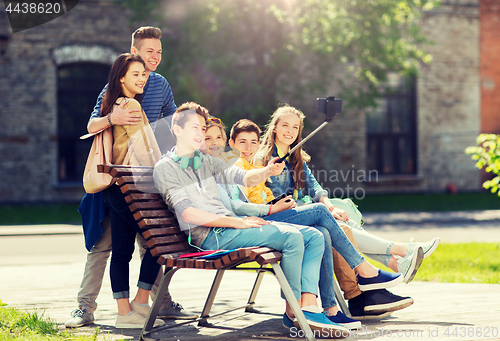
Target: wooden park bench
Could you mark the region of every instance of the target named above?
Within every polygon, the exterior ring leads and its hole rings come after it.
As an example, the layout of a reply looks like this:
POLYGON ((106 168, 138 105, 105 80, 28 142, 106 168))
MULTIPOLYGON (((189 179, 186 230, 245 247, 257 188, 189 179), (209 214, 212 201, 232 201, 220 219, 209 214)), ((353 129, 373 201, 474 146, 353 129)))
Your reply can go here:
POLYGON ((154 322, 158 314, 169 284, 174 273, 180 269, 217 270, 200 318, 175 324, 155 328, 154 332, 188 323, 198 322, 201 326, 209 325, 206 319, 244 308, 246 312, 259 312, 253 308, 258 291, 265 273, 270 273, 276 277, 287 300, 290 304, 301 328, 308 340, 315 340, 314 335, 311 330, 278 263, 281 259, 281 252, 265 247, 243 248, 231 252, 218 259, 212 260, 185 258, 180 258, 181 255, 198 251, 189 245, 186 234, 181 230, 175 215, 167 207, 161 196, 154 187, 153 178, 153 167, 101 165, 97 167, 101 173, 108 173, 117 179, 117 183, 120 187, 131 210, 153 255, 159 257, 158 262, 166 267, 156 295, 145 325, 141 333, 140 340, 152 332, 154 322), (223 276, 226 270, 254 270, 258 273, 248 300, 245 305, 214 315, 209 314, 223 276), (260 267, 239 267, 243 263, 256 262, 260 267))

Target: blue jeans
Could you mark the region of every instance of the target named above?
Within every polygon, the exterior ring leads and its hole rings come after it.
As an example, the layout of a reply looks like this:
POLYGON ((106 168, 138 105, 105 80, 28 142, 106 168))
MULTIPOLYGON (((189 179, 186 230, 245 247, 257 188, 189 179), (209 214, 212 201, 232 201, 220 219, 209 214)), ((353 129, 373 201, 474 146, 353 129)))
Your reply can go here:
MULTIPOLYGON (((230 249, 255 246, 263 246, 272 248, 281 252, 282 256, 280 264, 286 278, 297 300, 301 298, 301 293, 311 293, 317 295, 318 291, 319 272, 324 248, 324 237, 319 231, 311 227, 282 223, 275 223, 268 225, 264 225, 258 228, 237 229, 229 228, 212 228, 201 246, 202 249, 210 250, 219 249, 230 249)), ((285 298, 283 292, 281 297, 285 298)))
POLYGON ((387 266, 388 262, 392 256, 390 253, 390 248, 394 242, 383 239, 367 232, 365 229, 355 222, 350 219, 347 223, 343 223, 350 227, 357 245, 360 251, 366 256, 374 260, 387 266))
MULTIPOLYGON (((129 263, 133 255, 136 233, 142 233, 128 206, 120 189, 117 185, 113 185, 104 191, 104 201, 110 208, 111 237, 112 253, 110 267, 110 275, 113 294, 113 298, 117 299, 130 297, 129 292, 129 263)), ((138 287, 147 290, 151 290, 161 266, 157 261, 159 257, 153 257, 149 249, 147 249, 142 261, 138 283, 138 287)))
POLYGON ((332 246, 340 254, 341 254, 352 269, 360 265, 365 260, 355 248, 335 220, 331 213, 324 204, 318 203, 301 206, 264 217, 264 219, 272 221, 280 221, 290 223, 312 226, 320 231, 324 234, 325 249, 322 260, 319 284, 321 299, 323 308, 329 308, 338 304, 335 299, 334 286, 334 276, 332 246))

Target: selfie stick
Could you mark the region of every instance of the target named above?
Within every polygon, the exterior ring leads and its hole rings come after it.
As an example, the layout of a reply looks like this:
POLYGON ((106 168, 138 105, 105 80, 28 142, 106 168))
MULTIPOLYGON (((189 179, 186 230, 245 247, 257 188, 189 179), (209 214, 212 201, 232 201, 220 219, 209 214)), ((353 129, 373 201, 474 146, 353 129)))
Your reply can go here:
POLYGON ((340 114, 342 109, 342 99, 336 99, 332 96, 325 99, 318 98, 317 101, 318 112, 323 112, 326 116, 325 121, 290 150, 282 157, 278 159, 275 163, 281 163, 290 155, 296 150, 300 147, 308 140, 331 121, 336 114, 340 114))

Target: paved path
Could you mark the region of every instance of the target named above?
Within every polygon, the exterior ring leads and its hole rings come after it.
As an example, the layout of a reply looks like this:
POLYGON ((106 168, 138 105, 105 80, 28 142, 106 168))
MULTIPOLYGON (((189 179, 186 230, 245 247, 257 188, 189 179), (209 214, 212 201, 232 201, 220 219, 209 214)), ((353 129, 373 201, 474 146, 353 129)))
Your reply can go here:
MULTIPOLYGON (((0 299, 11 306, 27 309, 37 309, 61 324, 67 320, 71 311, 76 307, 75 297, 80 283, 86 256, 80 226, 64 225, 0 226, 0 299), (21 246, 23 251, 21 256, 18 251, 21 246)), ((364 323, 365 328, 347 339, 352 340, 465 340, 491 339, 500 340, 500 286, 491 284, 451 284, 415 281, 408 285, 401 285, 393 289, 394 294, 413 296, 415 304, 380 321, 364 323)), ((467 242, 473 240, 495 242, 500 242, 500 211, 484 211, 480 212, 458 212, 442 214, 367 214, 365 227, 377 235, 403 241, 412 236, 417 240, 427 240, 437 235, 441 236, 444 242, 467 242)), ((270 275, 266 275, 257 299, 256 308, 264 310, 265 314, 249 314, 239 310, 211 320, 217 328, 201 328, 192 324, 154 334, 154 339, 165 340, 266 340, 271 339, 294 340, 297 332, 291 333, 281 326, 281 315, 284 310, 284 302, 280 299, 278 282, 270 275)), ((215 271, 181 270, 174 277, 171 287, 172 296, 188 310, 200 312, 210 287, 215 271)), ((110 293, 109 273, 105 273, 102 293, 97 300, 99 306, 95 316, 97 324, 86 328, 80 328, 78 332, 92 334, 95 326, 101 327, 102 340, 137 339, 139 331, 127 330, 118 330, 112 327, 116 316, 116 305, 110 293)), ((212 313, 246 303, 255 274, 248 272, 226 272, 212 313)), ((138 277, 139 261, 135 254, 131 264, 131 287, 138 277)))

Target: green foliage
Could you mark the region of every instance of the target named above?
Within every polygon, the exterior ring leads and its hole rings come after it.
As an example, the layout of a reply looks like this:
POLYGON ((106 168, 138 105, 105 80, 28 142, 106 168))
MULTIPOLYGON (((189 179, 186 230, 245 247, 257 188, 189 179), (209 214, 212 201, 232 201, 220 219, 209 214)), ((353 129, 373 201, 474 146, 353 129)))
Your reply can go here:
POLYGON ((499 188, 500 178, 500 135, 492 134, 480 134, 476 140, 477 146, 466 147, 465 152, 468 154, 472 154, 472 159, 476 161, 476 167, 480 169, 485 168, 485 172, 490 172, 496 175, 493 179, 483 182, 483 188, 490 189, 491 193, 497 192, 498 197, 500 194, 499 188))
POLYGON ((500 245, 495 243, 461 243, 457 244, 440 244, 438 248, 433 255, 425 260, 415 279, 417 280, 447 282, 470 283, 481 283, 500 284, 500 261, 498 257, 500 250, 500 245))
POLYGON ((0 307, 0 329, 8 331, 15 334, 32 332, 36 334, 47 335, 53 335, 58 333, 57 325, 51 320, 43 317, 44 314, 39 315, 35 312, 29 312, 23 313, 14 308, 10 308, 5 306, 0 307))
POLYGON ((164 24, 164 59, 160 67, 171 83, 178 103, 193 100, 203 104, 223 119, 231 117, 239 118, 250 117, 262 124, 280 101, 279 94, 293 99, 292 105, 301 105, 310 93, 323 95, 327 87, 337 83, 341 86, 340 96, 345 99, 347 105, 362 107, 374 105, 376 96, 382 91, 389 71, 407 75, 415 74, 418 62, 428 63, 432 58, 421 48, 426 41, 420 31, 421 12, 436 5, 437 1, 419 0, 352 1, 336 0, 193 0, 189 2, 182 0, 166 1, 164 24))
POLYGON ((141 21, 145 19, 151 20, 157 18, 156 15, 153 15, 155 8, 157 10, 161 3, 161 0, 112 0, 117 4, 121 5, 130 9, 132 14, 130 20, 133 24, 134 23, 141 21))
MULTIPOLYGON (((441 243, 434 253, 429 257, 425 259, 418 271, 414 280, 419 281, 432 281, 444 283, 479 283, 500 284, 500 261, 498 256, 500 251, 500 245, 495 243, 477 243, 441 243)), ((368 258, 368 261, 377 267, 389 271, 393 271, 378 263, 368 258)))
POLYGON ((0 300, 0 341, 18 340, 43 341, 97 341, 100 329, 95 327, 94 334, 90 336, 82 335, 77 335, 68 331, 59 331, 58 325, 52 320, 43 316, 43 312, 40 316, 37 312, 22 312, 17 309, 9 307, 0 300))

